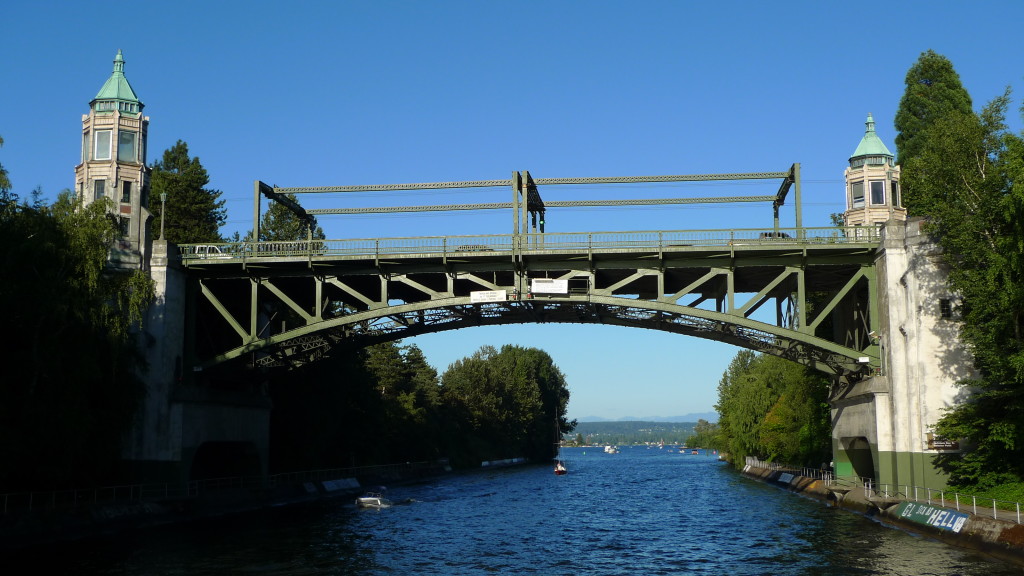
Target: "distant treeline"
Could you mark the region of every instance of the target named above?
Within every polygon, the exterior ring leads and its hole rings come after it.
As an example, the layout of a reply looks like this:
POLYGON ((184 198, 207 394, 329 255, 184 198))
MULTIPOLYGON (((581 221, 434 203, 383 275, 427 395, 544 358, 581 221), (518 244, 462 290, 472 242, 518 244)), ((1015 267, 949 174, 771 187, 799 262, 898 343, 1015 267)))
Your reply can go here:
POLYGON ((582 422, 578 423, 574 432, 566 436, 566 440, 571 442, 581 437, 584 444, 614 445, 647 443, 651 442, 655 443, 663 441, 667 444, 682 444, 695 434, 696 422, 663 422, 641 421, 614 421, 610 422, 582 422))

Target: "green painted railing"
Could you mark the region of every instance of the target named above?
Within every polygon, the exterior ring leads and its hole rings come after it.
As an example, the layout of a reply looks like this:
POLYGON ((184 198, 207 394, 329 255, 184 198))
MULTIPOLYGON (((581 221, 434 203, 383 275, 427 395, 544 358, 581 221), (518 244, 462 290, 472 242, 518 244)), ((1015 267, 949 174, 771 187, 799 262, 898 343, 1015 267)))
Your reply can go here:
POLYGON ((197 261, 300 257, 367 257, 409 255, 438 255, 453 257, 489 253, 524 253, 590 251, 681 251, 704 248, 739 246, 747 247, 792 245, 796 246, 847 245, 877 245, 880 239, 878 229, 861 227, 783 229, 768 231, 760 229, 555 233, 514 235, 436 236, 333 240, 184 244, 178 247, 181 258, 184 262, 197 261))

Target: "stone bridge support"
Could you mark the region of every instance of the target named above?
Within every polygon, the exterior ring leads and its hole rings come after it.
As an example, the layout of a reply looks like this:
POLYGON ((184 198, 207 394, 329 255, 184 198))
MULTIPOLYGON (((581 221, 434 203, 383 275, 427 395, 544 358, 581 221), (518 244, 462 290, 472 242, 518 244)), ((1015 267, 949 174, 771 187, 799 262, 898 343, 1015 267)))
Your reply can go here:
POLYGON ((147 393, 133 429, 126 440, 123 455, 130 478, 137 482, 164 482, 172 484, 217 477, 264 476, 267 472, 270 402, 264 391, 257 389, 220 388, 207 382, 197 386, 197 376, 186 369, 185 348, 190 336, 186 321, 187 291, 186 275, 177 258, 168 258, 168 253, 177 254, 177 247, 164 241, 154 241, 150 272, 155 284, 156 298, 149 311, 141 336, 148 368, 143 376, 147 393))
POLYGON ((948 275, 937 246, 921 229, 922 220, 914 219, 906 222, 890 222, 885 225, 876 262, 879 296, 880 329, 874 336, 881 350, 882 365, 875 375, 849 386, 838 386, 832 402, 833 428, 833 451, 837 475, 868 477, 882 484, 943 488, 947 479, 936 465, 940 458, 957 456, 959 447, 955 439, 938 438, 933 430, 944 409, 962 400, 963 391, 955 383, 971 376, 970 356, 959 340, 954 295, 950 293, 947 281, 948 275))

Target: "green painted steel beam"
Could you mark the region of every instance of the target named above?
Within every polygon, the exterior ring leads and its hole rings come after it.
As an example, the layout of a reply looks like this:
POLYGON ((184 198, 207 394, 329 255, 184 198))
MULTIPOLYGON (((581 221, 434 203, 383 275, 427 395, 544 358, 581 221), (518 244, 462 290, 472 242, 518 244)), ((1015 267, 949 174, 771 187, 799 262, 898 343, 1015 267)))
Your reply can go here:
POLYGON ((577 185, 600 184, 654 183, 671 182, 706 181, 754 180, 783 178, 788 176, 790 172, 760 172, 756 173, 705 174, 695 175, 636 176, 612 177, 553 178, 539 178, 534 180, 537 185, 577 185))
POLYGON ((249 342, 253 340, 255 336, 247 332, 225 307, 206 284, 201 281, 199 283, 202 294, 221 316, 238 335, 243 342, 249 342))
MULTIPOLYGON (((703 181, 759 180, 785 178, 792 172, 757 172, 751 173, 646 176, 551 178, 532 179, 536 185, 573 185, 647 183, 703 181)), ((411 190, 426 190, 495 187, 513 186, 513 180, 478 180, 425 183, 412 183, 373 185, 361 185, 306 187, 273 187, 275 193, 282 194, 342 193, 411 190)))
POLYGON ((279 187, 274 190, 281 194, 307 194, 330 193, 341 193, 413 190, 457 189, 466 188, 499 187, 512 185, 512 180, 480 180, 476 181, 460 181, 429 183, 416 183, 372 185, 327 186, 321 187, 279 187))

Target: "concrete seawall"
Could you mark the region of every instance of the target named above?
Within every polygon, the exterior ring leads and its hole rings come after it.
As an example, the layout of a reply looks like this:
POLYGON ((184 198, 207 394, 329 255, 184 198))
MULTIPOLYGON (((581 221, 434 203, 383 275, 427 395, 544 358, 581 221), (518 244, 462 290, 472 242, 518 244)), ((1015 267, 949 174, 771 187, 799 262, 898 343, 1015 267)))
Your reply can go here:
POLYGON ((867 495, 862 486, 852 487, 828 486, 824 481, 784 471, 748 466, 740 472, 745 476, 762 481, 786 490, 825 502, 832 506, 845 509, 874 518, 887 525, 932 538, 947 544, 979 551, 1013 564, 1024 566, 1024 526, 1012 521, 993 518, 991 513, 987 516, 941 506, 935 503, 917 502, 901 498, 885 498, 867 495))

